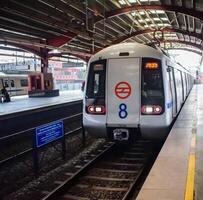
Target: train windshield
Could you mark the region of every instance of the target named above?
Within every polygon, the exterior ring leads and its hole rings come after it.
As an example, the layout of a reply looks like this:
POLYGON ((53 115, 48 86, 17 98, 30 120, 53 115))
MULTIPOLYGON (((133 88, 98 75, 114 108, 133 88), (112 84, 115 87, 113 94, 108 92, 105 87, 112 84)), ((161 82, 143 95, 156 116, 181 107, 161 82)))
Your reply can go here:
POLYGON ((158 105, 162 107, 162 113, 164 110, 164 97, 163 82, 161 66, 161 61, 157 59, 149 58, 143 58, 142 65, 142 85, 141 83, 142 88, 141 97, 142 105, 158 105))
POLYGON ((97 61, 90 64, 90 67, 88 77, 87 88, 86 97, 89 98, 102 98, 102 100, 105 96, 105 86, 106 68, 106 60, 99 60, 101 61, 97 61))
POLYGON ((160 71, 144 71, 143 74, 142 91, 142 95, 148 97, 146 98, 151 98, 155 97, 156 98, 162 98, 163 96, 163 87, 161 75, 159 72, 160 71))

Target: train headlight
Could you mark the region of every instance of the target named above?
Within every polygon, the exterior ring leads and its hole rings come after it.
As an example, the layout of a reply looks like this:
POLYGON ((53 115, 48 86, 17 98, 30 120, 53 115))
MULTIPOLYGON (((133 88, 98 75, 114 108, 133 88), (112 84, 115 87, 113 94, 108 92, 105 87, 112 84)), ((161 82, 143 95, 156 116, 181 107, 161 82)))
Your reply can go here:
POLYGON ((155 107, 154 105, 154 112, 158 114, 161 113, 162 109, 161 107, 156 105, 155 107))
POLYGON ((146 114, 150 114, 153 113, 153 107, 151 106, 146 106, 145 110, 146 114))
POLYGON ((97 107, 96 105, 95 110, 97 112, 102 112, 102 108, 101 107, 97 107))
POLYGON ((88 114, 101 114, 101 115, 106 113, 105 106, 101 105, 91 105, 86 108, 88 109, 86 109, 88 114))
POLYGON ((145 115, 149 114, 153 115, 160 114, 162 111, 162 107, 158 105, 146 105, 142 106, 141 110, 142 114, 147 114, 145 115))
POLYGON ((88 108, 88 112, 91 113, 95 112, 94 111, 94 106, 89 106, 88 108))

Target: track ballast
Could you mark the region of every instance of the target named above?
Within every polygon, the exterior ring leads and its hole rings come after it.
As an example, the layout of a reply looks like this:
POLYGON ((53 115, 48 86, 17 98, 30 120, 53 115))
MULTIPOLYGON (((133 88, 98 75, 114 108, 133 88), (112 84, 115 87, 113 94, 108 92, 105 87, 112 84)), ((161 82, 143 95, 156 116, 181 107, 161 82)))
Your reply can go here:
MULTIPOLYGON (((153 152, 153 144, 149 141, 141 140, 137 140, 134 144, 128 145, 118 145, 114 143, 109 143, 102 148, 104 149, 99 149, 97 155, 92 155, 84 160, 84 166, 75 166, 80 169, 75 173, 67 172, 65 176, 70 175, 68 179, 61 183, 59 187, 49 193, 43 200, 57 199, 76 200, 95 200, 93 199, 108 200, 118 199, 125 200, 130 199, 130 197, 136 193, 140 186, 140 182, 145 171, 151 163, 151 161, 157 151, 153 152)), ((60 183, 60 179, 58 182, 60 183)))

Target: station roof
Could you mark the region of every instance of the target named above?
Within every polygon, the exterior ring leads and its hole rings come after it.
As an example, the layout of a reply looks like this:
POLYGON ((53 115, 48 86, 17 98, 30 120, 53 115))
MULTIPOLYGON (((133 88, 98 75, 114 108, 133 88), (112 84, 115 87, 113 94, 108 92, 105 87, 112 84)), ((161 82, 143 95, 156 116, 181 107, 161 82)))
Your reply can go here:
POLYGON ((194 47, 201 50, 203 49, 202 41, 203 37, 203 0, 0 0, 0 43, 15 46, 19 48, 23 48, 34 53, 39 49, 47 48, 48 50, 58 49, 62 52, 70 53, 79 57, 88 58, 96 52, 107 46, 127 41, 134 41, 147 44, 152 43, 161 43, 168 48, 177 48, 194 47))

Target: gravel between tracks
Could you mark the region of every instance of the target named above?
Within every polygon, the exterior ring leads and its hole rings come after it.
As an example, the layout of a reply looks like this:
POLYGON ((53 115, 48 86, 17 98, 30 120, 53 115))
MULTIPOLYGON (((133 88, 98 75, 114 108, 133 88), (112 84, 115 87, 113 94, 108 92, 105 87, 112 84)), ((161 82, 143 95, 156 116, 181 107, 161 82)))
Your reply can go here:
POLYGON ((72 155, 69 154, 69 159, 66 160, 66 162, 58 167, 52 170, 47 173, 43 173, 39 178, 33 180, 28 183, 23 187, 17 191, 11 193, 3 198, 3 200, 28 200, 26 199, 32 200, 36 200, 40 199, 44 196, 41 191, 51 191, 58 185, 54 184, 54 181, 60 180, 64 180, 68 177, 64 175, 67 170, 72 168, 75 165, 83 160, 86 155, 90 154, 96 150, 99 146, 104 144, 105 141, 102 139, 98 139, 90 138, 88 139, 86 148, 82 149, 80 149, 72 155))

